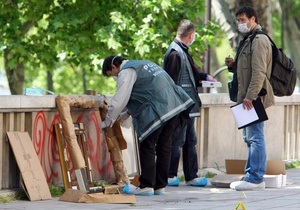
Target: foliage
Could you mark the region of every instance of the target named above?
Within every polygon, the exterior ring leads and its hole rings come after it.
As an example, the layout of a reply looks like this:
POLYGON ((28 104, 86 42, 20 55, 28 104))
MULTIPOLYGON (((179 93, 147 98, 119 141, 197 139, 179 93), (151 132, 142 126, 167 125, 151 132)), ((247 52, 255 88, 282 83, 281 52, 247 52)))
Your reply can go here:
MULTIPOLYGON (((16 200, 28 200, 28 198, 26 194, 22 189, 15 194, 14 195, 0 196, 0 203, 7 203, 12 202, 16 200)), ((52 197, 59 197, 65 192, 65 188, 64 187, 56 186, 49 186, 49 189, 52 197)))
POLYGON ((298 19, 300 7, 300 0, 287 1, 285 0, 280 0, 280 3, 282 8, 286 13, 288 16, 293 17, 298 19))
POLYGON ((9 195, 7 196, 0 196, 0 203, 8 203, 16 200, 16 197, 13 195, 9 195))
POLYGON ((113 184, 112 182, 105 180, 101 180, 99 181, 94 181, 93 184, 94 187, 100 186, 98 187, 102 186, 101 187, 107 186, 113 184))
POLYGON ((286 170, 287 169, 296 168, 300 168, 300 161, 298 160, 294 160, 296 161, 286 162, 285 165, 286 170))
POLYGON ((195 0, 187 3, 181 0, 123 0, 107 1, 89 0, 85 1, 71 0, 40 0, 18 1, 9 0, 0 2, 0 22, 2 26, 0 30, 2 36, 0 40, 0 55, 4 56, 5 49, 9 49, 5 66, 16 69, 20 63, 25 65, 25 86, 35 87, 50 88, 49 77, 53 80, 53 93, 84 93, 84 88, 96 90, 100 93, 112 93, 115 86, 111 79, 104 78, 101 74, 101 66, 104 58, 112 54, 121 55, 129 59, 147 59, 162 64, 163 56, 169 44, 175 36, 176 29, 180 20, 185 18, 194 21, 197 25, 198 37, 194 45, 193 52, 197 64, 201 65, 201 53, 206 50, 206 45, 214 43, 214 34, 219 28, 214 23, 202 24, 205 13, 205 0, 195 0))
POLYGON ((65 192, 65 188, 60 186, 49 186, 49 189, 52 197, 59 197, 65 192))
POLYGON ((20 190, 15 193, 10 195, 3 196, 0 196, 0 203, 7 203, 12 202, 18 200, 28 200, 28 198, 26 194, 23 190, 20 190))
POLYGON ((207 172, 205 176, 207 178, 213 178, 216 174, 209 172, 207 172))

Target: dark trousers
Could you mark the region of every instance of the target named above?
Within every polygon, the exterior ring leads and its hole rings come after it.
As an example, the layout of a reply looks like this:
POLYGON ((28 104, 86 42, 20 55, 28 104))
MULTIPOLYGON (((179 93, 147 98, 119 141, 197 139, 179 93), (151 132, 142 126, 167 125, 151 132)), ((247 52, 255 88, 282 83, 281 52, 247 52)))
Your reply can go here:
POLYGON ((179 119, 177 116, 172 118, 161 126, 160 128, 155 131, 149 136, 140 143, 140 155, 141 171, 141 175, 139 178, 140 188, 149 187, 156 189, 164 188, 167 184, 171 152, 172 140, 172 136, 174 131, 179 124, 179 119))
POLYGON ((177 175, 180 158, 180 149, 182 146, 183 172, 184 170, 185 181, 189 181, 193 179, 199 177, 197 176, 198 170, 198 163, 197 152, 196 148, 197 140, 194 124, 194 118, 190 118, 189 122, 188 123, 177 136, 174 136, 174 139, 172 143, 172 148, 170 165, 169 174, 169 178, 172 178, 177 175))

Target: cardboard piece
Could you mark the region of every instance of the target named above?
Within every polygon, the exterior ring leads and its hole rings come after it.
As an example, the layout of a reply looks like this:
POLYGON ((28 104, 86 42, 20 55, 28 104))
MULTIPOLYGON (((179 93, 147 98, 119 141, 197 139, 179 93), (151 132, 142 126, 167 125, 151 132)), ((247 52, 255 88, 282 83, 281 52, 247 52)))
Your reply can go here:
MULTIPOLYGON (((79 145, 77 139, 74 128, 73 120, 72 119, 70 109, 70 105, 67 97, 62 95, 58 95, 55 100, 57 105, 58 111, 59 112, 62 126, 63 136, 64 138, 70 153, 72 163, 75 170, 85 168, 85 162, 79 145)), ((75 102, 75 97, 74 100, 75 102)))
MULTIPOLYGON (((211 184, 217 187, 230 187, 230 183, 241 180, 244 176, 244 169, 246 164, 246 160, 225 160, 226 172, 226 174, 221 174, 217 175, 211 180, 211 184)), ((286 179, 287 177, 285 168, 285 164, 283 161, 277 160, 271 160, 267 161, 267 166, 266 175, 264 175, 265 180, 266 188, 278 188, 285 187, 286 185, 286 179)))
POLYGON ((107 185, 109 186, 105 186, 104 189, 104 194, 122 194, 123 188, 123 186, 115 185, 107 185))
POLYGON ((78 203, 105 203, 118 204, 116 203, 123 204, 129 204, 136 203, 136 200, 135 195, 117 194, 110 194, 96 193, 88 194, 87 192, 79 190, 69 189, 60 197, 59 201, 73 202, 78 203))
POLYGON ((7 132, 8 139, 12 148, 14 154, 20 171, 22 176, 21 184, 30 201, 43 200, 47 200, 52 199, 48 185, 45 176, 38 158, 29 135, 28 132, 7 132))

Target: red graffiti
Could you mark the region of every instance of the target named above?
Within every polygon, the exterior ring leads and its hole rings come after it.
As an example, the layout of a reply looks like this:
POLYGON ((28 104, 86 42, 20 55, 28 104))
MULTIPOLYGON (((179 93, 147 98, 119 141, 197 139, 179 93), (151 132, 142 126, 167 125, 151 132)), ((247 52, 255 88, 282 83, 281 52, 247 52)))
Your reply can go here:
POLYGON ((100 113, 93 111, 90 112, 85 112, 80 115, 77 119, 77 122, 79 122, 83 123, 86 131, 86 136, 88 148, 89 157, 91 162, 92 168, 94 171, 94 174, 97 169, 96 174, 100 175, 100 177, 111 177, 113 176, 112 163, 110 160, 106 142, 102 137, 104 133, 100 133, 99 123, 100 125, 99 119, 96 115, 100 113))
MULTIPOLYGON (((36 114, 34 121, 32 136, 34 148, 40 160, 47 182, 54 185, 62 183, 59 152, 56 141, 55 129, 54 128, 55 124, 60 123, 60 118, 58 113, 53 113, 41 111, 36 114)), ((99 124, 99 111, 83 111, 76 119, 76 123, 83 123, 85 129, 86 139, 88 147, 88 154, 91 164, 93 180, 112 179, 114 176, 112 163, 109 156, 105 139, 103 138, 103 133, 100 133, 99 124)), ((69 157, 69 166, 71 174, 73 174, 73 169, 72 162, 69 157)))

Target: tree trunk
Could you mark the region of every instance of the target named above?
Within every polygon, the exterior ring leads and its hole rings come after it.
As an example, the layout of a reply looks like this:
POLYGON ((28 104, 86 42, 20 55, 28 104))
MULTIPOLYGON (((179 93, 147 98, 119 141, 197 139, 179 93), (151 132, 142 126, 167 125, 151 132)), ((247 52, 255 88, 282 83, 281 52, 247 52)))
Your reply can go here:
POLYGON ((14 95, 23 95, 24 77, 25 79, 24 72, 24 67, 23 63, 19 63, 17 67, 15 68, 10 68, 8 64, 8 55, 10 51, 9 49, 5 49, 4 52, 4 63, 6 74, 8 81, 9 86, 11 94, 14 95))
MULTIPOLYGON (((284 43, 282 47, 284 50, 284 52, 291 55, 291 59, 293 60, 294 64, 298 71, 297 72, 298 78, 300 78, 300 58, 299 60, 300 54, 300 43, 299 39, 300 35, 300 25, 299 18, 297 17, 291 17, 286 13, 283 17, 282 23, 283 27, 283 32, 282 32, 284 43), (286 49, 290 49, 288 53, 286 49)), ((294 2, 290 1, 280 1, 282 10, 283 12, 288 12, 287 8, 291 8, 294 6, 294 2)))
POLYGON ((53 78, 52 71, 51 73, 48 69, 47 71, 47 90, 51 91, 52 93, 54 91, 53 84, 53 78))
POLYGON ((86 69, 84 66, 82 70, 82 75, 83 89, 83 93, 85 94, 87 90, 86 79, 86 69))
MULTIPOLYGON (((23 90, 25 78, 25 73, 24 64, 19 62, 16 68, 10 68, 9 65, 9 54, 11 49, 5 49, 4 52, 4 66, 6 73, 11 94, 14 95, 23 95, 23 90)), ((31 21, 28 21, 24 23, 21 29, 23 35, 27 34, 30 29, 34 26, 35 22, 31 21)))

